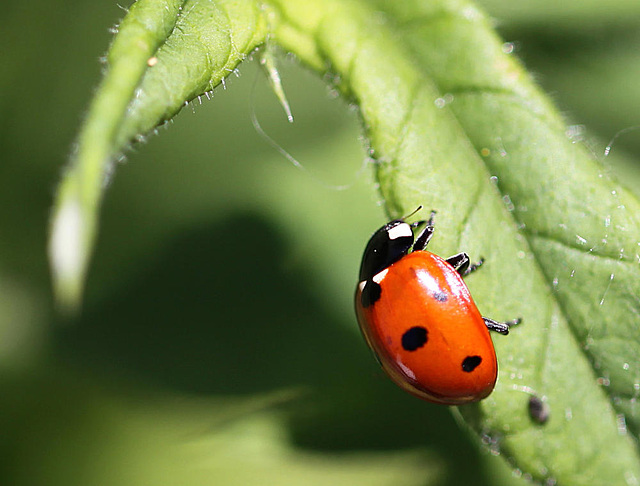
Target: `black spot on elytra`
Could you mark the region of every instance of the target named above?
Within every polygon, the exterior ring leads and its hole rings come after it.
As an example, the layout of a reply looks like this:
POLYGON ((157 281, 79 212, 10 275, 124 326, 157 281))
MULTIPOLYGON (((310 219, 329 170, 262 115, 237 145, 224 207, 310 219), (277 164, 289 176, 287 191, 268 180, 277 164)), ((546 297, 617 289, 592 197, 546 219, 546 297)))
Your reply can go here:
POLYGON ((446 293, 438 291, 435 291, 433 294, 434 299, 438 301, 439 302, 446 302, 448 299, 448 297, 446 293))
POLYGON ((428 333, 426 328, 418 326, 414 326, 408 330, 402 335, 401 342, 403 348, 407 351, 414 351, 422 347, 427 343, 428 337, 428 333))
POLYGON ((462 365, 462 370, 465 372, 469 373, 473 371, 476 367, 480 365, 482 358, 479 356, 468 356, 463 360, 462 365))
POLYGON ((372 280, 367 280, 361 294, 361 303, 364 309, 372 305, 380 299, 381 293, 381 286, 377 283, 372 280))

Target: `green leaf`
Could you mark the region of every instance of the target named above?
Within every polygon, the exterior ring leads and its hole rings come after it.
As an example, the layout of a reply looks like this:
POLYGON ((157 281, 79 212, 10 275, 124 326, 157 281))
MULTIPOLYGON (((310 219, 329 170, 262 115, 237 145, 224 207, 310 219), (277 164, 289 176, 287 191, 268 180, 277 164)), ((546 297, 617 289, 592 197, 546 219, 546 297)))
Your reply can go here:
POLYGON ((627 423, 637 435, 640 416, 633 408, 634 397, 640 396, 640 345, 636 321, 640 308, 640 301, 637 297, 640 278, 639 251, 640 237, 640 204, 636 197, 607 176, 607 171, 583 145, 570 139, 570 131, 528 77, 522 77, 521 67, 501 51, 501 43, 488 30, 468 28, 471 22, 453 14, 428 30, 408 31, 405 38, 425 69, 432 74, 441 91, 455 97, 451 109, 491 175, 497 176, 497 186, 504 197, 508 196, 513 216, 525 237, 574 334, 615 403, 628 412, 627 423), (477 68, 464 76, 455 69, 452 58, 477 68), (461 40, 460 44, 449 43, 443 48, 438 41, 446 32, 461 40))
MULTIPOLYGON (((450 11, 449 18, 440 20, 429 29, 409 30, 404 37, 425 70, 431 74, 442 92, 452 96, 455 100, 450 107, 490 174, 497 177, 497 186, 504 198, 508 197, 513 216, 525 237, 575 336, 608 387, 607 392, 614 400, 630 410, 628 401, 640 395, 640 342, 635 322, 640 311, 640 300, 636 297, 640 280, 639 250, 640 240, 640 204, 635 196, 608 177, 607 171, 584 146, 571 140, 570 131, 515 61, 503 53, 501 42, 487 29, 471 29, 470 25, 476 24, 450 11), (460 40, 460 44, 450 43, 441 47, 439 41, 446 33, 460 40), (456 68, 455 63, 471 66, 464 74, 456 68)), ((637 411, 627 416, 627 422, 637 433, 640 416, 637 411)), ((398 22, 406 22, 401 13, 395 12, 398 22)))
POLYGON ((316 15, 312 25, 299 3, 280 1, 284 28, 278 30, 278 40, 313 66, 323 63, 336 73, 340 89, 358 103, 378 165, 377 171, 382 193, 393 217, 408 213, 420 204, 437 209, 442 228, 433 246, 447 254, 463 250, 485 256, 489 265, 469 282, 483 312, 500 319, 521 315, 525 322, 507 338, 495 338, 501 364, 500 381, 495 393, 476 407, 463 407, 461 412, 492 447, 507 456, 518 467, 538 480, 557 480, 560 484, 633 483, 640 479, 636 446, 624 424, 625 416, 632 432, 637 428, 633 405, 638 394, 638 333, 635 321, 640 312, 638 253, 640 207, 637 200, 610 178, 584 147, 567 137, 565 123, 492 31, 483 14, 467 2, 376 2, 377 12, 355 2, 322 2, 323 15, 316 15), (526 415, 530 394, 544 399, 551 411, 551 419, 542 427, 526 415), (298 41, 306 32, 317 48, 304 50, 297 47, 312 44, 298 41), (609 454, 601 454, 604 443, 609 454))
POLYGON ((232 73, 237 65, 264 40, 267 31, 265 15, 258 5, 248 0, 232 0, 213 2, 202 0, 181 1, 175 0, 140 0, 134 4, 122 23, 107 57, 107 71, 91 105, 68 169, 59 188, 55 202, 49 251, 56 296, 62 310, 72 311, 79 305, 88 263, 96 235, 99 204, 114 161, 133 139, 142 140, 145 134, 177 113, 184 104, 210 91, 232 73))
POLYGON ((567 125, 492 30, 484 14, 469 2, 456 1, 277 0, 266 9, 251 1, 186 2, 181 11, 178 4, 140 0, 125 19, 110 53, 110 66, 90 110, 70 168, 62 182, 57 199, 50 250, 56 290, 62 305, 77 306, 96 229, 99 203, 110 164, 132 139, 140 139, 194 98, 213 89, 247 54, 268 37, 312 68, 330 76, 336 87, 359 107, 375 164, 381 192, 392 216, 407 214, 421 204, 438 210, 438 232, 432 248, 449 255, 464 250, 477 257, 484 256, 488 264, 468 281, 482 312, 499 320, 522 316, 525 321, 508 336, 495 338, 501 369, 495 393, 479 404, 460 408, 460 414, 493 451, 536 480, 564 484, 639 484, 640 472, 636 442, 640 419, 634 403, 640 392, 638 329, 634 323, 640 313, 638 254, 640 203, 610 178, 582 145, 567 135, 567 125), (531 396, 540 397, 550 409, 550 420, 540 425, 527 412, 531 396))

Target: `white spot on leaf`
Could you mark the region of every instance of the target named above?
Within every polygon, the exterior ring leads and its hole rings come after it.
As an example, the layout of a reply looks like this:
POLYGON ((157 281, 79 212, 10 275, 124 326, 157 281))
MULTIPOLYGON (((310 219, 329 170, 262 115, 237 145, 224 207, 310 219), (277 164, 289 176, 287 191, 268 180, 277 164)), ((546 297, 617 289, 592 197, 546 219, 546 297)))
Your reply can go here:
POLYGON ((515 44, 512 42, 507 42, 503 43, 501 48, 502 52, 506 54, 510 54, 514 52, 515 48, 515 44))

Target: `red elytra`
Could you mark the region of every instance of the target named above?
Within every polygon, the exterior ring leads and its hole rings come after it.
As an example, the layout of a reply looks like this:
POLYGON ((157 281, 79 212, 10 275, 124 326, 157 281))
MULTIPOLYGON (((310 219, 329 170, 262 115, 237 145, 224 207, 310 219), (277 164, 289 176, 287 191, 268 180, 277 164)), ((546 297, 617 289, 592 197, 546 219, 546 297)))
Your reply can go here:
POLYGON ((489 330, 507 334, 510 326, 518 323, 519 319, 504 324, 481 316, 462 277, 479 267, 481 263, 470 266, 467 253, 461 253, 446 260, 425 250, 433 232, 433 211, 430 220, 409 224, 400 219, 392 221, 374 233, 364 253, 356 295, 356 313, 362 333, 384 369, 396 384, 415 396, 431 402, 449 405, 459 405, 480 400, 488 396, 495 386, 498 368, 496 356, 489 330), (426 227, 414 241, 413 228, 426 223, 426 227))

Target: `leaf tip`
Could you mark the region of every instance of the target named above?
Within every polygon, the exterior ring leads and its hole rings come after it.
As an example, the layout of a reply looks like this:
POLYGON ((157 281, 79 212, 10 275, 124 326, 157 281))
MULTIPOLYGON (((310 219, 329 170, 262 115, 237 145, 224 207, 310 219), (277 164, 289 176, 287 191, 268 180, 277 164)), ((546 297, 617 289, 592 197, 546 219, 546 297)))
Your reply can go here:
POLYGON ((49 256, 53 282, 53 287, 56 304, 61 313, 68 315, 76 314, 79 310, 83 286, 86 262, 85 226, 83 222, 81 207, 77 199, 72 198, 63 202, 56 210, 53 216, 49 246, 49 256))

